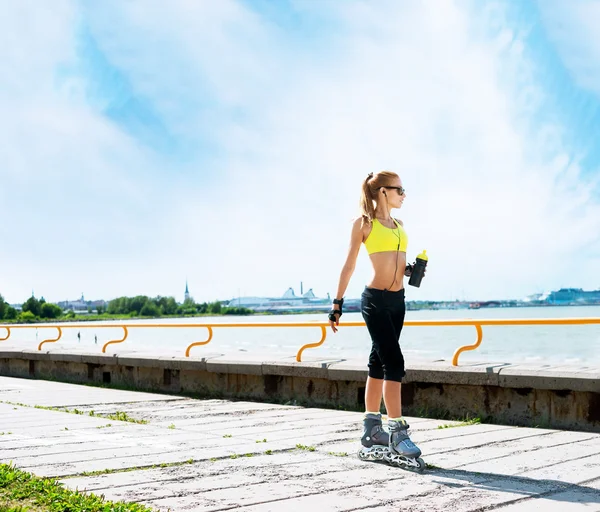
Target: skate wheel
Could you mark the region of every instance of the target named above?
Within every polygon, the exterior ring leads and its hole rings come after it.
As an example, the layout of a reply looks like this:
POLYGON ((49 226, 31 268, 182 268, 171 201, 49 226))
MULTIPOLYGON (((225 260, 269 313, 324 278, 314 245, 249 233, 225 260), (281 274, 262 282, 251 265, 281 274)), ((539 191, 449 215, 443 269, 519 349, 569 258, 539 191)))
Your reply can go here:
POLYGON ((380 451, 378 451, 373 454, 374 459, 380 461, 384 459, 384 452, 380 451))
POLYGON ((416 461, 418 465, 419 466, 415 469, 419 472, 422 473, 425 469, 426 466, 424 460, 421 458, 417 458, 416 461))
POLYGON ((363 460, 367 460, 369 457, 369 455, 364 453, 362 450, 359 450, 357 453, 359 459, 363 460))

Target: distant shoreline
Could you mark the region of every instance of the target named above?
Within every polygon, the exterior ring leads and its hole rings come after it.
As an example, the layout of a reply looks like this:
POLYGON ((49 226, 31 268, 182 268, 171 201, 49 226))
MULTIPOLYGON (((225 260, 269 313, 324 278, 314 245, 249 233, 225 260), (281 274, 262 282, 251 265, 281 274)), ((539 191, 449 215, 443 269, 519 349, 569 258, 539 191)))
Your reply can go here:
MULTIPOLYGON (((235 318, 250 316, 277 316, 322 314, 326 314, 329 308, 323 310, 297 311, 264 311, 245 314, 226 314, 200 313, 192 315, 172 315, 150 316, 110 315, 98 315, 92 314, 78 315, 74 317, 59 319, 38 319, 25 322, 14 320, 6 320, 0 321, 0 326, 20 325, 53 324, 91 322, 142 320, 171 319, 177 319, 211 317, 237 317, 235 318)), ((451 310, 455 311, 460 310, 470 311, 477 310, 518 309, 537 307, 580 307, 584 306, 599 307, 600 304, 595 304, 586 303, 582 304, 524 304, 505 306, 488 306, 476 308, 462 307, 457 307, 453 308, 447 307, 407 307, 407 311, 436 311, 451 310)), ((360 310, 349 310, 344 313, 360 313, 360 310)))

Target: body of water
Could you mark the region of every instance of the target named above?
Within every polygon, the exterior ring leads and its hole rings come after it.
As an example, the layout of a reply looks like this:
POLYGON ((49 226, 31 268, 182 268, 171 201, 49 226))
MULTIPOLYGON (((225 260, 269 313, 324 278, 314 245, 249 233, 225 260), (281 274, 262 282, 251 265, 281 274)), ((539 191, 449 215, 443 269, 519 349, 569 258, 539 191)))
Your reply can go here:
MULTIPOLYGON (((459 362, 492 362, 600 366, 600 325, 576 325, 566 326, 538 325, 534 326, 483 326, 483 343, 479 349, 463 353, 459 362)), ((302 344, 319 341, 320 329, 267 328, 231 329, 215 329, 213 339, 209 345, 192 348, 192 356, 221 353, 246 359, 266 360, 294 356, 302 344)), ((405 327, 401 337, 401 344, 407 363, 444 360, 450 362, 454 351, 460 346, 474 343, 476 336, 475 327, 405 327)), ((422 319, 549 318, 600 317, 600 305, 575 307, 501 308, 470 310, 409 311, 406 318, 412 320, 422 319)), ((163 355, 172 354, 184 355, 186 347, 192 342, 205 340, 208 332, 205 328, 180 328, 176 329, 130 329, 128 339, 122 344, 110 346, 107 352, 121 354, 140 351, 163 355)), ((323 347, 304 351, 304 358, 367 359, 371 344, 366 327, 342 327, 336 335, 329 330, 323 347)), ((43 349, 72 348, 99 352, 105 341, 122 338, 122 329, 102 329, 80 329, 81 340, 77 338, 78 329, 65 329, 61 340, 55 344, 46 344, 43 349)), ((132 320, 127 323, 230 323, 305 322, 326 321, 326 314, 236 317, 212 317, 145 320, 132 320)), ((31 329, 15 329, 9 340, 0 343, 0 350, 5 346, 33 349, 41 340, 55 337, 56 330, 32 327, 31 329)), ((342 321, 362 321, 361 313, 344 313, 342 321)), ((116 322, 101 322, 108 325, 116 322)))

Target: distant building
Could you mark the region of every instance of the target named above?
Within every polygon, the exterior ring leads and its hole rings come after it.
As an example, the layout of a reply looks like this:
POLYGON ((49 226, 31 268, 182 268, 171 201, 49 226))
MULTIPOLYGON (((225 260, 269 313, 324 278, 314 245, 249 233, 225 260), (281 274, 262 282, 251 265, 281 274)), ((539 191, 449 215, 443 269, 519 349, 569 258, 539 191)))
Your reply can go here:
POLYGON ((580 288, 563 288, 556 291, 550 292, 545 299, 546 302, 550 304, 562 305, 591 304, 600 304, 600 290, 586 291, 580 288))
POLYGON ((186 278, 186 283, 184 297, 184 302, 188 302, 190 299, 190 294, 189 292, 187 279, 186 278))
POLYGON ((99 307, 106 309, 108 305, 108 301, 102 300, 86 301, 82 292, 80 299, 63 301, 57 302, 57 305, 63 309, 63 311, 71 310, 72 311, 83 314, 88 312, 90 307, 93 311, 97 311, 99 307))
MULTIPOLYGON (((331 301, 329 295, 325 298, 317 298, 311 288, 300 296, 295 295, 294 290, 290 286, 282 296, 278 297, 258 297, 254 296, 244 297, 237 297, 230 300, 227 304, 228 307, 241 307, 251 309, 257 312, 289 313, 296 312, 319 312, 328 311, 331 307, 331 301)), ((344 303, 345 311, 350 311, 356 308, 355 300, 350 299, 344 303)))

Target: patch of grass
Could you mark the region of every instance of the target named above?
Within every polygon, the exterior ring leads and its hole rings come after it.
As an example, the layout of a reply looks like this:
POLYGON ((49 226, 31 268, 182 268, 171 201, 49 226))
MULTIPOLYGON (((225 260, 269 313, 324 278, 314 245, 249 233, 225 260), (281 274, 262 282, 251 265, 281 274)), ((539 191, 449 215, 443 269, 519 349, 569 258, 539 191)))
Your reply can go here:
POLYGON ((308 446, 300 444, 297 444, 296 447, 297 449, 309 451, 313 452, 317 449, 313 446, 308 446))
POLYGON ((442 469, 442 468, 433 464, 427 463, 425 465, 426 470, 427 469, 442 469))
POLYGON ((0 432, 0 435, 10 435, 13 433, 11 432, 0 432))
POLYGON ((273 451, 269 449, 270 450, 266 450, 264 453, 267 455, 272 455, 273 453, 273 451))
POLYGON ((256 440, 256 443, 266 443, 267 441, 266 437, 265 439, 260 440, 256 440))
MULTIPOLYGON (((108 414, 99 414, 92 410, 87 415, 94 417, 104 418, 119 421, 141 424, 148 424, 147 420, 140 419, 140 420, 130 417, 126 412, 120 411, 108 414)), ((80 415, 86 415, 86 412, 78 409, 77 408, 71 409, 64 407, 34 405, 32 406, 27 404, 4 401, 0 401, 2 403, 23 407, 32 408, 62 412, 80 415)), ((17 406, 13 409, 17 410, 17 406)))
POLYGON ((126 412, 120 411, 110 414, 102 415, 101 417, 118 421, 122 421, 127 422, 139 424, 147 424, 149 421, 141 419, 137 419, 130 417, 126 412))
POLYGON ((230 434, 225 434, 224 433, 223 438, 230 438, 233 436, 230 434))
POLYGON ((176 428, 174 424, 171 424, 167 427, 170 429, 174 429, 176 428))
POLYGON ((97 476, 107 474, 122 473, 126 472, 150 470, 150 469, 165 468, 180 466, 188 464, 193 464, 195 461, 191 458, 185 461, 168 463, 162 463, 149 466, 143 466, 127 468, 111 469, 107 469, 80 473, 61 477, 61 479, 65 479, 74 478, 82 476, 90 477, 91 476, 97 476))
POLYGON ((240 457, 240 455, 238 454, 232 454, 231 456, 230 454, 230 459, 236 459, 240 457))
MULTIPOLYGON (((85 477, 93 476, 97 476, 105 474, 110 474, 116 472, 115 470, 109 469, 104 469, 106 470, 86 471, 74 476, 87 476, 85 477)), ((133 468, 127 468, 127 472, 128 471, 132 471, 135 469, 133 468)), ((126 470, 122 470, 120 471, 125 472, 126 470)))
POLYGON ((466 419, 463 421, 457 424, 446 424, 438 426, 438 429, 442 429, 458 427, 470 426, 472 425, 481 424, 481 419, 477 417, 477 418, 466 419))
POLYGON ((95 428, 99 429, 112 427, 112 424, 108 423, 110 424, 102 425, 95 428))
POLYGON ((330 451, 332 452, 328 452, 328 454, 333 456, 344 457, 348 456, 348 453, 346 452, 334 452, 330 451))
POLYGON ((15 468, 12 464, 0 464, 0 510, 6 510, 16 512, 103 512, 107 511, 122 512, 153 512, 151 508, 135 503, 113 502, 106 501, 103 497, 92 494, 87 494, 67 489, 55 479, 40 478, 15 468))

